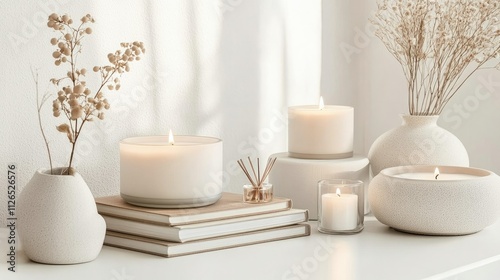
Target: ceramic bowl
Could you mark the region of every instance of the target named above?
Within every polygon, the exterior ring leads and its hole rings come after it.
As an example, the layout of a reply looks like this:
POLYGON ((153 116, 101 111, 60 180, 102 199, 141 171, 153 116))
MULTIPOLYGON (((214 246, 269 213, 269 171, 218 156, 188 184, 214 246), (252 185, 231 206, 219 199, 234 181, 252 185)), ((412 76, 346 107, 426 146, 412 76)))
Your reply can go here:
POLYGON ((373 215, 382 223, 400 231, 429 235, 463 235, 477 232, 494 223, 500 216, 500 177, 493 172, 481 169, 464 167, 438 166, 441 174, 460 174, 472 177, 465 179, 435 179, 433 175, 426 179, 400 178, 401 174, 416 173, 425 173, 432 174, 437 166, 416 165, 387 168, 381 171, 370 183, 368 197, 373 215))

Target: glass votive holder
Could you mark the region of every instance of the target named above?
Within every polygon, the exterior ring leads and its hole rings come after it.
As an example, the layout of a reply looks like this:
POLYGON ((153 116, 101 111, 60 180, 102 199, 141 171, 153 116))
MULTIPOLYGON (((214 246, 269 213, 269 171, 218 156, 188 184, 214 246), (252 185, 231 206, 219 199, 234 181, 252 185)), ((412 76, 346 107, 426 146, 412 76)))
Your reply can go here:
POLYGON ((250 184, 244 185, 243 188, 244 193, 243 194, 243 201, 249 203, 263 203, 272 201, 273 197, 273 185, 269 183, 263 183, 262 185, 258 186, 254 186, 250 184))
POLYGON ((364 197, 363 182, 358 180, 336 179, 327 179, 318 182, 318 230, 323 233, 334 234, 353 234, 362 231, 364 224, 364 197))

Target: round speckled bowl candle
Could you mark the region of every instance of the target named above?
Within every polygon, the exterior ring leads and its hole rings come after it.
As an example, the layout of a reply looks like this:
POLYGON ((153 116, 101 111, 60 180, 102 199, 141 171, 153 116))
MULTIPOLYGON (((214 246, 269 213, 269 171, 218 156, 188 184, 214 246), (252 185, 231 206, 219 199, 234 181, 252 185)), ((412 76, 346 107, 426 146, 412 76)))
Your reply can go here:
POLYGON ((372 213, 380 222, 397 230, 412 233, 430 235, 463 235, 477 232, 494 223, 500 216, 500 177, 491 171, 481 169, 464 167, 416 165, 387 168, 381 171, 370 183, 368 197, 372 213))

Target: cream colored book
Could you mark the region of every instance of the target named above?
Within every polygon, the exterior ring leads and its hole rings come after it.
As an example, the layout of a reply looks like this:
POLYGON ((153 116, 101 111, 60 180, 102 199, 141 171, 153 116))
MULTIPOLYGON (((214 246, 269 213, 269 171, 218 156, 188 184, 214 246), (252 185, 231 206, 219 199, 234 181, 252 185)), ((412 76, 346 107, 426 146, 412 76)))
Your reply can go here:
POLYGON ((153 223, 146 223, 138 221, 103 215, 107 226, 107 230, 158 239, 167 241, 180 242, 184 242, 228 235, 260 230, 290 225, 308 221, 308 211, 299 209, 290 209, 290 210, 228 219, 184 225, 171 226, 153 223))
POLYGON ((221 237, 206 239, 183 243, 170 242, 136 236, 128 234, 119 233, 108 231, 103 244, 107 245, 146 253, 167 257, 173 257, 224 249, 255 244, 286 239, 310 235, 310 224, 300 224, 238 234, 221 237))
POLYGON ((119 195, 95 198, 98 211, 101 215, 120 217, 127 219, 169 225, 180 225, 211 221, 274 212, 287 210, 292 207, 292 203, 290 199, 276 197, 270 202, 259 204, 251 204, 242 202, 242 194, 229 193, 225 192, 219 201, 209 206, 195 208, 175 209, 166 209, 148 208, 132 205, 125 202, 119 195))

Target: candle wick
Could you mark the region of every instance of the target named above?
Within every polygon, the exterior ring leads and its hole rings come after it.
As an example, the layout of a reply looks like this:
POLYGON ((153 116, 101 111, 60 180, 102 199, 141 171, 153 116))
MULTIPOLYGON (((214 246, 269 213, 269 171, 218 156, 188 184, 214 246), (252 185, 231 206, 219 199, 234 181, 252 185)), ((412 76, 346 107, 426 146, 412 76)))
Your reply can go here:
POLYGON ((339 197, 340 197, 340 193, 335 194, 339 197))
POLYGON ((439 173, 435 175, 435 179, 437 180, 439 175, 439 173))

